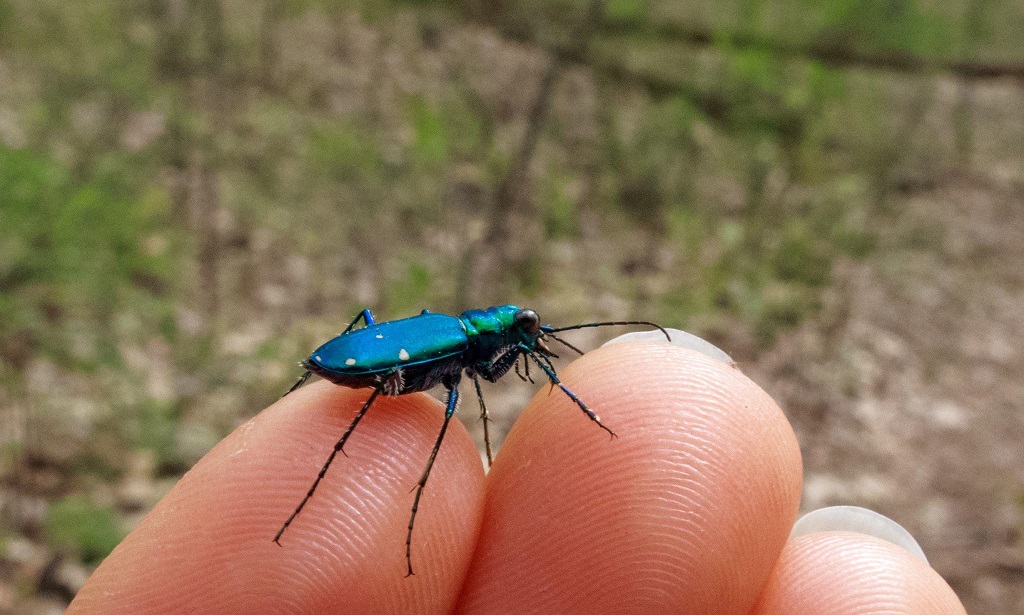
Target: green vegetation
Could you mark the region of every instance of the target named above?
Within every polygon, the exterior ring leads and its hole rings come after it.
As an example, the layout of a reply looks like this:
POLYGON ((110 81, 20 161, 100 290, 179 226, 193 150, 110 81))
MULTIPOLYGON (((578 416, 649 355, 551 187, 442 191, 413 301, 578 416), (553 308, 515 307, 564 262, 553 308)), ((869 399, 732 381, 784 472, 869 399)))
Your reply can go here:
POLYGON ((112 551, 127 533, 111 506, 95 506, 85 495, 73 494, 67 496, 51 507, 46 519, 46 534, 52 544, 69 549, 78 554, 85 563, 97 564, 112 551))

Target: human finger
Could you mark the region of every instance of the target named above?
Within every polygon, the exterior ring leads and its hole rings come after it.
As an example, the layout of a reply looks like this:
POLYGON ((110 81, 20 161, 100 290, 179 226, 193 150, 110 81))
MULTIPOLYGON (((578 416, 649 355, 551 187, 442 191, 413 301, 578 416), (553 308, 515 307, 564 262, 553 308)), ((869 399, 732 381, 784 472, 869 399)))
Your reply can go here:
POLYGON ((347 443, 306 506, 276 545, 271 540, 303 497, 338 438, 370 395, 368 390, 352 390, 320 382, 290 394, 232 433, 191 469, 100 566, 73 602, 68 613, 342 613, 450 612, 465 573, 480 522, 484 472, 469 433, 453 420, 420 505, 411 547, 418 575, 405 579, 405 538, 413 496, 410 491, 419 479, 441 424, 443 409, 427 395, 378 396, 347 443))
POLYGON ((733 366, 693 351, 665 344, 622 343, 589 353, 563 370, 562 379, 619 437, 611 440, 558 388, 540 390, 514 426, 488 475, 484 525, 458 613, 507 613, 511 604, 521 613, 746 613, 753 606, 785 543, 797 511, 801 487, 800 453, 791 427, 771 398, 733 366))
POLYGON ((820 532, 794 538, 786 546, 752 615, 815 615, 821 613, 837 615, 865 615, 879 613, 898 615, 965 615, 965 610, 950 587, 926 562, 894 544, 874 537, 852 532, 820 532))

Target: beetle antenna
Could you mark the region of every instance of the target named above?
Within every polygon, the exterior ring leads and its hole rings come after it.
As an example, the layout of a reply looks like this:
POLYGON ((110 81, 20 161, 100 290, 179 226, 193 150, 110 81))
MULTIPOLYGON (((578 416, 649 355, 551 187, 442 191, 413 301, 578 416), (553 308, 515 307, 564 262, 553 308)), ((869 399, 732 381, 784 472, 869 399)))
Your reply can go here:
POLYGON ((671 338, 665 328, 655 323, 648 321, 609 321, 607 322, 598 322, 574 325, 565 327, 553 328, 549 326, 542 326, 541 329, 544 333, 550 334, 554 332, 606 326, 633 325, 644 325, 653 327, 659 330, 665 335, 667 340, 671 342, 671 338))
POLYGON ((559 337, 555 335, 551 332, 546 332, 546 335, 557 341, 562 344, 581 355, 585 353, 584 352, 572 344, 559 337))

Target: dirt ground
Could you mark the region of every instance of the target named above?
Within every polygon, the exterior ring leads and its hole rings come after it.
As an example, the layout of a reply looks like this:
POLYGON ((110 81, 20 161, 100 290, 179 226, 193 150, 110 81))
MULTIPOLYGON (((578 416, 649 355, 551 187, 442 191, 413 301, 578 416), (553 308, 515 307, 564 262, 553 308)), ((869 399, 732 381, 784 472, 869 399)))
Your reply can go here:
MULTIPOLYGON (((1024 218, 1018 212, 1024 197, 1024 183, 982 175, 953 175, 936 184, 912 187, 894 204, 894 223, 880 231, 881 247, 869 260, 839 262, 821 316, 782 336, 773 348, 740 367, 774 396, 795 425, 805 458, 804 511, 838 503, 870 507, 902 523, 919 541, 934 567, 946 578, 971 613, 1006 615, 1024 612, 1024 417, 1020 410, 1024 384, 1024 218)), ((55 556, 33 536, 10 540, 0 563, 0 579, 37 579, 40 594, 26 602, 12 583, 0 582, 0 613, 59 613, 89 573, 81 564, 55 556)), ((516 382, 502 382, 488 400, 499 434, 506 431, 535 388, 516 382)), ((54 467, 25 468, 20 481, 61 483, 54 467)), ((140 472, 145 492, 158 498, 174 481, 153 482, 144 468, 140 472)), ((23 498, 21 516, 31 515, 38 498, 23 498)), ((35 492, 61 491, 55 484, 35 492)))
POLYGON ((1024 429, 1024 267, 1024 218, 1020 214, 1024 184, 979 176, 955 176, 904 195, 896 224, 883 234, 884 246, 875 260, 838 266, 838 283, 830 295, 826 317, 788 335, 768 354, 743 369, 771 393, 792 419, 801 442, 805 465, 804 511, 836 504, 855 504, 873 508, 900 522, 915 535, 934 567, 945 577, 972 613, 1024 613, 1024 429))

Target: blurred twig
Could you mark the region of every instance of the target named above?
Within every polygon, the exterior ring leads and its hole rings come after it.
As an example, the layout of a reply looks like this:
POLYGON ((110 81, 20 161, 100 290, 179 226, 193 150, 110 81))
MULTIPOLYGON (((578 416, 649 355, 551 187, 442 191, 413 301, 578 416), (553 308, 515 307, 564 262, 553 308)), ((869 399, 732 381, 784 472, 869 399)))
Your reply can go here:
POLYGON ((603 20, 600 33, 604 35, 620 36, 642 34, 646 40, 681 43, 697 46, 719 46, 726 45, 730 47, 816 61, 827 66, 842 68, 864 68, 909 73, 945 72, 964 79, 975 80, 1002 78, 1024 79, 1024 64, 952 58, 929 58, 902 51, 871 51, 854 48, 832 41, 791 42, 744 32, 726 32, 704 27, 665 21, 654 22, 620 18, 603 20))
MULTIPOLYGON (((483 280, 492 279, 498 260, 511 261, 509 246, 529 238, 517 236, 516 230, 524 228, 523 223, 533 215, 527 209, 528 200, 521 198, 527 179, 529 167, 549 113, 556 85, 569 62, 568 56, 556 47, 549 51, 550 59, 540 81, 537 92, 526 118, 526 127, 516 155, 496 187, 487 218, 488 224, 486 232, 466 250, 463 258, 462 277, 456 299, 458 304, 465 305, 475 301, 473 289, 480 287, 483 280)), ((572 42, 566 49, 572 54, 585 55, 591 38, 604 13, 604 0, 592 0, 570 38, 572 42)))
MULTIPOLYGON (((657 22, 619 17, 604 17, 592 21, 595 29, 588 34, 588 42, 598 35, 604 37, 643 36, 644 41, 682 44, 694 47, 720 47, 725 45, 732 49, 762 52, 786 58, 813 61, 833 68, 864 68, 914 74, 946 72, 966 81, 1005 78, 1012 78, 1024 81, 1024 64, 992 62, 967 59, 929 58, 902 51, 871 51, 855 49, 832 41, 791 42, 749 33, 715 31, 709 28, 664 21, 657 22)), ((734 123, 741 110, 746 117, 753 111, 750 106, 739 103, 726 93, 710 91, 685 82, 678 78, 627 65, 621 58, 601 56, 592 52, 588 45, 564 45, 555 47, 549 51, 564 64, 581 64, 605 78, 642 85, 653 98, 682 97, 714 123, 728 125, 734 123)), ((800 119, 782 107, 756 110, 758 117, 747 117, 743 122, 763 127, 772 132, 788 133, 800 119)), ((502 28, 503 37, 523 43, 535 44, 531 32, 520 28, 502 28)))
MULTIPOLYGON (((780 107, 758 112, 758 117, 747 117, 752 111, 748 105, 741 105, 726 93, 708 91, 670 76, 627 65, 618 57, 614 58, 592 53, 589 45, 557 46, 550 51, 562 65, 578 64, 584 66, 599 76, 612 81, 628 83, 640 86, 654 99, 674 97, 683 98, 709 120, 717 124, 728 125, 744 111, 744 123, 759 125, 772 132, 791 132, 793 124, 799 122, 799 118, 780 107)), ((527 44, 535 44, 530 33, 515 29, 502 30, 502 35, 511 40, 527 44)), ((592 39, 596 31, 607 32, 603 18, 593 22, 602 26, 589 33, 588 39, 592 39)))

